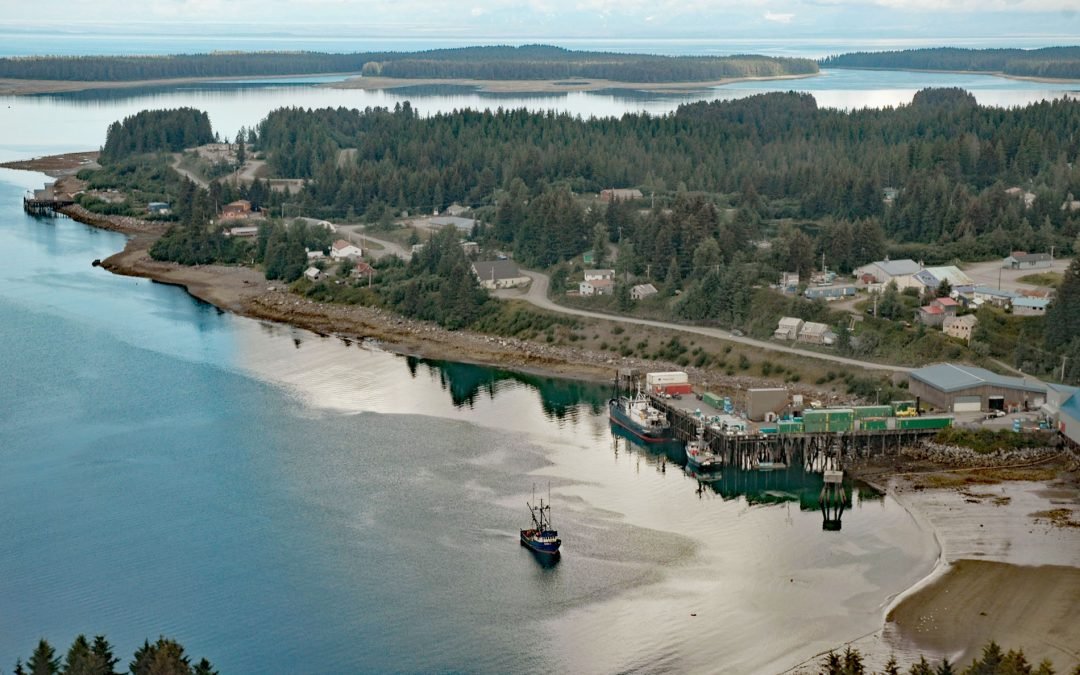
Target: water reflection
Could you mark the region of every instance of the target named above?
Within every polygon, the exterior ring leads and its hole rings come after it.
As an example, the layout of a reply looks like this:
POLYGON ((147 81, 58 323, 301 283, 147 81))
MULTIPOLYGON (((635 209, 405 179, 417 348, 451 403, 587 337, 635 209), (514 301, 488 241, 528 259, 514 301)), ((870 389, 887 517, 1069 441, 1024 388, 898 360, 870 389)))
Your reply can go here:
POLYGON ((542 410, 548 418, 576 421, 583 413, 598 415, 606 402, 608 393, 607 386, 595 383, 549 377, 457 362, 425 359, 408 355, 405 360, 411 376, 415 379, 422 367, 428 374, 436 374, 443 389, 449 392, 455 407, 474 407, 480 397, 493 399, 502 387, 523 384, 539 392, 542 410))

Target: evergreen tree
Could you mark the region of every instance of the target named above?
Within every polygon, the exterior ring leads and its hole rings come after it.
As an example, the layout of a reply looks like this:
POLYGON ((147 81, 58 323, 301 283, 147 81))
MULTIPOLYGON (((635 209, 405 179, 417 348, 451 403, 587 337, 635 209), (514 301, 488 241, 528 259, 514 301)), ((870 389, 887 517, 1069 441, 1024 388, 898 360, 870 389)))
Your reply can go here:
POLYGON ((129 665, 130 675, 192 675, 189 659, 184 653, 184 648, 174 640, 161 637, 153 644, 144 640, 144 645, 135 652, 133 660, 129 665))
POLYGON ((1065 272, 1055 297, 1047 308, 1045 318, 1045 342, 1047 350, 1056 351, 1062 349, 1080 333, 1080 255, 1072 261, 1065 272))
POLYGON ((45 639, 41 639, 32 655, 26 664, 27 671, 28 675, 58 675, 60 668, 60 658, 56 656, 55 650, 45 639))
POLYGON ((103 634, 95 637, 92 647, 92 651, 98 661, 99 671, 99 675, 119 675, 115 668, 119 661, 114 655, 112 646, 103 634))

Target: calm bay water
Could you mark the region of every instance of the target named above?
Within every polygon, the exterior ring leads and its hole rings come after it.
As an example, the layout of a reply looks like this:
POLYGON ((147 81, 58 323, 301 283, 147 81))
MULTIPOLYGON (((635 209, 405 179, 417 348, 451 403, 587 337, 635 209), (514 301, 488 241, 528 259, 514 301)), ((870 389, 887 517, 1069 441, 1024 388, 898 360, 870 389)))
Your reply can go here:
MULTIPOLYGON (((932 541, 891 498, 857 498, 840 532, 825 532, 813 498, 821 480, 794 469, 766 474, 727 472, 705 484, 682 471, 679 449, 644 450, 611 433, 602 405, 607 388, 390 355, 371 347, 223 314, 177 289, 109 274, 88 264, 123 247, 123 237, 64 220, 33 220, 19 209, 21 192, 46 180, 42 175, 0 169, 0 482, 0 668, 8 668, 43 635, 65 647, 77 632, 106 633, 126 656, 145 638, 168 633, 228 673, 381 671, 774 672, 879 627, 884 603, 927 573, 937 554, 932 541), (532 485, 549 485, 566 552, 559 565, 544 568, 516 543, 532 485)), ((130 99, 41 97, 0 100, 0 160, 100 145, 106 124, 141 108, 189 104, 208 109, 218 129, 251 124, 273 107, 327 101, 393 95, 281 86, 144 93, 130 99)), ((412 99, 427 112, 477 99, 430 96, 412 99)))

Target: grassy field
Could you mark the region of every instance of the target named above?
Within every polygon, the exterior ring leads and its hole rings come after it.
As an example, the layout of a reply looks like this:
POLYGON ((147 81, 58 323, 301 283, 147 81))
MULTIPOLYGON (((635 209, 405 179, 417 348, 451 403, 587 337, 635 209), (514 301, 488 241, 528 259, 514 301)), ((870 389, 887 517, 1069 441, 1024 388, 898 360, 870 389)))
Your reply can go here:
POLYGON ((1062 274, 1059 272, 1042 272, 1040 273, 1035 273, 1019 277, 1017 281, 1024 283, 1040 286, 1049 287, 1056 287, 1062 282, 1062 274))

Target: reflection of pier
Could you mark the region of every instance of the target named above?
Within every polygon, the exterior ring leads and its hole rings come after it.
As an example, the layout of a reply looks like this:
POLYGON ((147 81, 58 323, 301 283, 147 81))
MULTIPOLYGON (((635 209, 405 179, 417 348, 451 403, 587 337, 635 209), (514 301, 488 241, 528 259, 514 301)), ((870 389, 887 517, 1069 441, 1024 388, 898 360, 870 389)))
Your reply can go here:
POLYGON ((827 531, 839 531, 841 527, 841 519, 847 500, 843 485, 843 471, 827 470, 824 473, 824 483, 820 495, 819 502, 821 506, 823 517, 823 529, 827 531))

